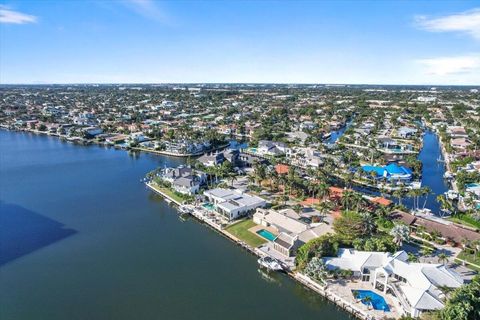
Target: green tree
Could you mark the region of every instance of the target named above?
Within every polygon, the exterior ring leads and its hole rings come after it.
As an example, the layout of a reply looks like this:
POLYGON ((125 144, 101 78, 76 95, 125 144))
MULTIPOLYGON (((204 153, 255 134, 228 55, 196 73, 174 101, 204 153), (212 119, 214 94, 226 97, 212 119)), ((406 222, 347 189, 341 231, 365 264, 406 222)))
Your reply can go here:
POLYGON ((480 319, 480 277, 476 276, 471 283, 464 285, 453 291, 446 303, 444 308, 439 313, 441 320, 476 320, 480 319))

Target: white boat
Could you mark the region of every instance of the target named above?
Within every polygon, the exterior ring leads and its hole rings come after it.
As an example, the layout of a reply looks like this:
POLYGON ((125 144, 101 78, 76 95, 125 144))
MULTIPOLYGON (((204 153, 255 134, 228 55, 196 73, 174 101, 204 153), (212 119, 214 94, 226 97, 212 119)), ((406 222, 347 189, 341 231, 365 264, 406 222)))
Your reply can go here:
POLYGON ((451 179, 453 178, 453 174, 448 171, 446 171, 443 176, 445 179, 451 179))
POLYGON ((414 181, 412 182, 408 185, 409 190, 410 189, 420 189, 421 187, 421 181, 414 181))
POLYGON ((432 216, 433 214, 431 210, 427 208, 422 208, 424 209, 418 209, 412 213, 414 213, 414 215, 421 215, 428 216, 432 216))
POLYGON ((448 189, 448 191, 444 193, 446 197, 450 200, 454 200, 458 199, 459 195, 456 191, 450 189, 449 191, 448 189))
POLYGON ((178 210, 179 210, 181 214, 190 214, 191 212, 191 211, 188 207, 181 205, 183 206, 180 206, 178 210))
POLYGON ((279 271, 283 270, 283 268, 279 262, 275 259, 267 256, 268 257, 264 257, 257 260, 260 265, 261 266, 274 271, 279 271))

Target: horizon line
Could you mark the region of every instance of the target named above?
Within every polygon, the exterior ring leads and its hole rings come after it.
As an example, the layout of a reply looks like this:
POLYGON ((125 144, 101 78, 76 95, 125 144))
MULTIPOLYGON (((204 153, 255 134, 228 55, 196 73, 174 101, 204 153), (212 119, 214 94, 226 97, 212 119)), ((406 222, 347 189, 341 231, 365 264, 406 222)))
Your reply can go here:
POLYGON ((40 85, 201 85, 199 84, 206 85, 313 85, 336 86, 362 85, 365 86, 438 86, 473 87, 479 87, 480 84, 432 84, 428 83, 424 84, 389 83, 328 83, 296 82, 60 82, 30 83, 26 82, 22 83, 0 83, 0 86, 7 86, 24 85, 29 86, 40 85))

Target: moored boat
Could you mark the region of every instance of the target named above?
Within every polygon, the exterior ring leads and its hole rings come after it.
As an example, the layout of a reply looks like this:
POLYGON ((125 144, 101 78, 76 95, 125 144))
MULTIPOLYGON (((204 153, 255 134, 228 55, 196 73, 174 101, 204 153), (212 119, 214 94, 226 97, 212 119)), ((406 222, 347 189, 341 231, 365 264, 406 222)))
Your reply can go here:
POLYGON ((263 257, 257 260, 260 265, 261 266, 273 271, 279 271, 283 270, 283 268, 279 261, 271 257, 270 257, 266 256, 268 257, 263 257))

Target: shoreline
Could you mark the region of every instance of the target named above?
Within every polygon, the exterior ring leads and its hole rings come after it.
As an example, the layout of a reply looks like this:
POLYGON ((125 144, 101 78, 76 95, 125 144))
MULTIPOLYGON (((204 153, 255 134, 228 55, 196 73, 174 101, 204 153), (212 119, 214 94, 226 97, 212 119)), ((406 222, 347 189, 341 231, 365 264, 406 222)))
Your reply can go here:
POLYGON ((142 152, 166 156, 181 158, 195 157, 200 156, 207 153, 213 152, 227 148, 229 145, 229 143, 219 146, 210 150, 206 150, 201 152, 188 154, 181 154, 164 151, 145 148, 139 147, 131 147, 123 148, 116 145, 105 144, 91 139, 91 140, 79 137, 70 137, 56 133, 52 133, 48 132, 30 129, 11 129, 4 126, 0 126, 0 130, 4 130, 12 132, 24 132, 47 136, 56 137, 63 141, 78 143, 85 146, 90 145, 95 145, 105 147, 111 147, 115 149, 122 149, 126 151, 133 151, 142 152))
MULTIPOLYGON (((290 270, 284 270, 285 274, 290 278, 298 283, 320 295, 325 299, 330 302, 341 308, 355 318, 363 320, 372 320, 376 319, 375 317, 358 308, 341 297, 334 292, 328 289, 328 286, 323 287, 306 276, 301 273, 290 270)), ((166 194, 158 190, 146 182, 145 184, 149 189, 176 204, 179 208, 184 207, 190 209, 190 216, 194 217, 197 222, 206 225, 219 234, 258 258, 265 257, 265 253, 258 249, 247 244, 226 231, 221 227, 204 218, 199 210, 194 205, 182 205, 166 194)), ((178 208, 175 208, 177 213, 181 213, 178 208)))

